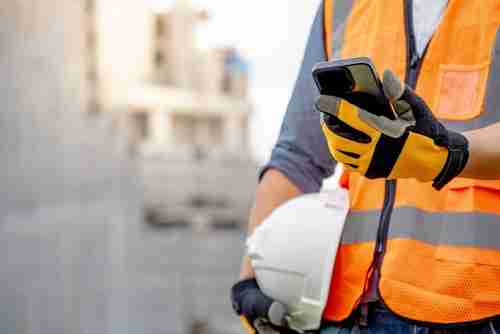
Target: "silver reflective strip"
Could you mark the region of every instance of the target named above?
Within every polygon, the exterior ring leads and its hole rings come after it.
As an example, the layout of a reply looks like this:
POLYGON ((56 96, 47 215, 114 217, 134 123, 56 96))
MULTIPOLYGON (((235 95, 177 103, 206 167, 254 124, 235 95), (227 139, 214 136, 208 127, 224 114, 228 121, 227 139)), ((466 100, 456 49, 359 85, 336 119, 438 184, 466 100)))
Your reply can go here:
MULTIPOLYGON (((392 215, 389 232, 389 239, 403 238, 416 240, 435 245, 439 244, 457 246, 473 246, 500 250, 500 215, 481 213, 431 213, 414 208, 395 208, 392 215)), ((342 239, 342 244, 350 244, 371 241, 376 239, 380 211, 365 211, 363 212, 351 212, 348 216, 342 239)))
POLYGON ((485 99, 485 105, 481 115, 473 119, 459 122, 455 121, 443 121, 443 124, 448 128, 453 130, 462 132, 481 128, 500 121, 500 41, 500 31, 498 28, 497 31, 495 41, 495 45, 492 56, 485 99))
POLYGON ((349 16, 352 10, 354 0, 350 1, 340 0, 335 0, 334 3, 332 31, 333 31, 333 39, 332 43, 333 47, 332 54, 334 59, 340 58, 340 57, 344 42, 344 36, 347 19, 349 16))
POLYGON ((342 244, 351 244, 372 241, 376 240, 376 236, 378 225, 380 211, 365 211, 361 212, 355 211, 350 211, 347 216, 342 236, 342 244))

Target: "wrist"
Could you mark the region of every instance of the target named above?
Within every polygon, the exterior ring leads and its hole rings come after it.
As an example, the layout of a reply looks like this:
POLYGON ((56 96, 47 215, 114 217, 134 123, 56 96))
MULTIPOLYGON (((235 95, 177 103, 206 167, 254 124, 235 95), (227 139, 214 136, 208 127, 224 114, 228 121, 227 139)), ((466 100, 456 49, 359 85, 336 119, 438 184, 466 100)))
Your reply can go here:
POLYGON ((448 149, 448 155, 444 167, 434 180, 433 185, 434 189, 440 190, 453 179, 462 173, 469 159, 469 143, 467 138, 463 135, 457 132, 449 131, 445 144, 448 149))
POLYGON ((243 257, 239 278, 240 280, 244 280, 248 279, 255 278, 255 273, 251 264, 251 259, 246 255, 243 256, 243 257))

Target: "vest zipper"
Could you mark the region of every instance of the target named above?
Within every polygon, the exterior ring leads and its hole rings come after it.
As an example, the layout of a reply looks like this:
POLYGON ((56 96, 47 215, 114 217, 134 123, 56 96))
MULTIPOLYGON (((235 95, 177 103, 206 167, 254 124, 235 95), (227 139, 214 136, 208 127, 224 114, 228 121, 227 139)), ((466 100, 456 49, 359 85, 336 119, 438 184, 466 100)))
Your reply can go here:
MULTIPOLYGON (((397 186, 397 180, 387 180, 385 183, 385 190, 383 206, 381 212, 377 234, 374 258, 374 267, 373 271, 374 285, 378 289, 381 268, 384 256, 386 252, 388 235, 390 223, 395 201, 397 186)), ((405 0, 405 10, 404 14, 405 20, 405 27, 407 47, 407 61, 405 81, 406 85, 414 89, 416 85, 422 62, 422 59, 419 59, 416 47, 415 36, 413 26, 413 0, 405 0)), ((377 292, 378 297, 380 300, 380 293, 377 292)))
MULTIPOLYGON (((387 245, 387 241, 391 218, 395 202, 397 184, 397 180, 387 180, 385 183, 384 198, 378 225, 374 252, 371 264, 368 270, 362 294, 358 300, 357 304, 361 306, 361 313, 365 315, 367 314, 366 308, 368 303, 379 300, 383 302, 379 290, 379 285, 381 273, 381 268, 387 245)), ((406 0, 404 10, 405 26, 407 49, 406 74, 405 83, 412 88, 415 88, 421 62, 416 51, 416 45, 413 27, 413 14, 412 10, 413 4, 412 0, 406 0)), ((366 317, 362 316, 362 319, 366 317)))
MULTIPOLYGON (((369 270, 370 280, 367 290, 362 298, 362 303, 377 300, 382 300, 378 288, 380 280, 381 268, 386 250, 390 222, 394 206, 397 188, 397 180, 386 180, 385 185, 384 200, 380 215, 378 228, 372 265, 372 270, 369 270)), ((407 56, 407 61, 405 83, 413 89, 415 89, 423 58, 427 50, 427 46, 420 60, 416 48, 415 36, 413 26, 413 0, 406 0, 404 10, 407 56)), ((430 44, 430 40, 427 45, 430 44)))
MULTIPOLYGON (((383 257, 386 251, 386 247, 391 216, 394 206, 397 187, 397 180, 387 180, 385 183, 385 191, 383 207, 381 213, 377 235, 375 254, 376 262, 377 266, 373 270, 380 272, 380 267, 382 263, 383 257)), ((419 58, 416 48, 415 34, 413 27, 413 0, 405 0, 405 11, 404 15, 405 19, 405 27, 407 46, 407 61, 405 81, 406 84, 413 89, 415 89, 425 51, 421 58, 419 58)), ((428 47, 430 40, 427 45, 428 47)))

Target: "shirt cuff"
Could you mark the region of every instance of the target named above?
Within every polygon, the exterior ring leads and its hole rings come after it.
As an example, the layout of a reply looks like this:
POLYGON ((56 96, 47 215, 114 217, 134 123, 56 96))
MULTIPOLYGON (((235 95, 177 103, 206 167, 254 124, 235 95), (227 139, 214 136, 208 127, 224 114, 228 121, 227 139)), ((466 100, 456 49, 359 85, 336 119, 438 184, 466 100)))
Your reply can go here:
MULTIPOLYGON (((325 171, 314 163, 311 159, 299 153, 280 147, 274 147, 270 161, 259 170, 259 182, 269 169, 276 169, 282 173, 304 193, 312 193, 319 192, 322 186, 322 181, 327 176, 325 171)), ((334 169, 334 163, 332 159, 332 169, 334 169)))

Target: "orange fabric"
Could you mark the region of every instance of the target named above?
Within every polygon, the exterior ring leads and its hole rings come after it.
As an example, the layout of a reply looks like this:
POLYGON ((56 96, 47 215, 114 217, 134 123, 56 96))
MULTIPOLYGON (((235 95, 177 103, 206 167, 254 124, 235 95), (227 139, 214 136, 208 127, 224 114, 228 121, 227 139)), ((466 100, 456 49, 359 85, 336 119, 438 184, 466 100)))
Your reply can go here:
MULTIPOLYGON (((415 207, 430 212, 472 212, 493 213, 500 214, 500 181, 481 180, 477 180, 457 178, 451 182, 442 191, 436 191, 431 185, 431 183, 423 183, 413 179, 404 179, 398 180, 395 207, 415 207)), ((384 180, 369 180, 355 173, 344 174, 342 182, 348 185, 351 210, 373 210, 380 209, 383 203, 384 189, 384 180)))
POLYGON ((342 58, 363 57, 370 57, 381 77, 385 69, 390 69, 400 77, 404 76, 406 66, 405 64, 406 54, 404 46, 405 44, 405 33, 402 14, 403 12, 403 1, 391 1, 390 5, 386 6, 370 0, 360 0, 355 2, 350 16, 346 22, 344 41, 342 52, 341 51, 342 58), (392 47, 396 45, 400 45, 404 47, 392 47), (397 18, 401 18, 394 20, 387 18, 397 18))
POLYGON ((487 181, 458 179, 448 185, 442 191, 437 191, 428 184, 419 182, 412 179, 406 180, 398 180, 398 184, 395 207, 415 207, 430 212, 475 212, 500 214, 500 181, 487 181))
POLYGON ((408 318, 424 320, 440 323, 455 323, 466 322, 491 317, 499 314, 500 306, 500 291, 498 284, 500 277, 500 252, 491 250, 480 250, 473 248, 441 246, 436 247, 412 240, 392 240, 388 245, 390 250, 384 258, 384 265, 381 275, 380 290, 385 302, 390 306, 391 310, 408 318), (429 318, 422 319, 422 314, 429 318), (421 272, 425 267, 425 275, 421 272))
POLYGON ((333 3, 334 0, 324 0, 324 26, 325 50, 327 57, 327 59, 331 59, 333 55, 332 56, 333 49, 332 44, 333 28, 332 24, 333 20, 333 12, 334 8, 333 3))
POLYGON ((355 173, 350 173, 348 182, 350 206, 352 210, 372 210, 381 209, 383 202, 384 191, 385 185, 385 181, 381 179, 374 180, 370 180, 355 173))
MULTIPOLYGON (((456 247, 427 244, 416 240, 400 239, 390 239, 384 260, 380 285, 381 295, 388 307, 401 316, 415 320, 439 323, 455 323, 481 319, 500 314, 500 251, 470 247, 456 247)), ((422 65, 416 91, 429 105, 438 117, 458 121, 474 118, 480 122, 497 28, 500 24, 500 2, 489 0, 450 0, 443 19, 430 44, 422 65)), ((406 66, 406 39, 405 35, 403 1, 397 0, 378 1, 358 0, 354 4, 346 23, 341 49, 341 58, 370 57, 380 74, 386 69, 390 69, 403 78, 406 66)), ((400 179, 397 187, 395 207, 414 207, 432 213, 472 213, 476 212, 500 214, 500 181, 488 181, 456 179, 440 192, 433 189, 430 183, 424 183, 411 179, 400 179)), ((324 315, 326 319, 337 321, 347 318, 355 307, 363 287, 369 266, 372 260, 374 241, 340 246, 332 280, 329 299, 324 315)), ((344 173, 340 183, 349 189, 351 212, 358 214, 380 210, 383 204, 385 184, 384 180, 369 180, 356 173, 344 173)), ((331 27, 326 36, 329 49, 333 45, 331 27)), ((328 8, 333 12, 334 2, 328 1, 328 8)))
POLYGON ((368 269, 370 265, 374 247, 373 243, 368 242, 354 245, 345 245, 340 248, 337 253, 335 268, 330 288, 330 294, 334 293, 334 299, 330 298, 324 313, 325 318, 333 320, 338 319, 344 319, 348 317, 352 310, 352 306, 356 304, 359 298, 362 294, 368 269), (334 318, 327 315, 333 315, 337 316, 334 318))
POLYGON ((349 171, 345 170, 344 170, 341 175, 339 180, 339 184, 341 188, 345 189, 349 189, 349 171))

